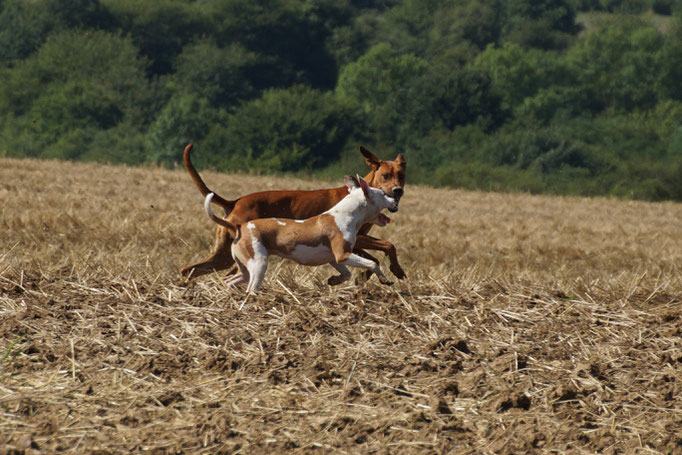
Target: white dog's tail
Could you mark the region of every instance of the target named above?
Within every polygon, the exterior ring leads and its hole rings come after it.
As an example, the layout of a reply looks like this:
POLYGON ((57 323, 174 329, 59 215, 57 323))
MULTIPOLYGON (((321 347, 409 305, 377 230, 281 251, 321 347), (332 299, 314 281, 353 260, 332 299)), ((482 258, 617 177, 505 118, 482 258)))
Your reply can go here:
POLYGON ((226 228, 232 237, 236 237, 237 227, 231 223, 215 215, 212 211, 211 206, 211 202, 215 193, 211 192, 206 195, 204 205, 205 210, 211 220, 220 225, 226 228))

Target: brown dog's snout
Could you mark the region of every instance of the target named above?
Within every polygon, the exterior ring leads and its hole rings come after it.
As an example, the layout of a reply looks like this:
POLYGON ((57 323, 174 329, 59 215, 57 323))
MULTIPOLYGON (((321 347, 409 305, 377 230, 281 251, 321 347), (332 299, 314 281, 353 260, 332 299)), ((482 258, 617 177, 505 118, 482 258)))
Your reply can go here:
POLYGON ((390 212, 394 213, 398 211, 398 204, 402 195, 403 195, 404 191, 402 187, 395 187, 392 189, 392 193, 393 193, 391 197, 394 199, 395 203, 393 206, 388 208, 390 212))

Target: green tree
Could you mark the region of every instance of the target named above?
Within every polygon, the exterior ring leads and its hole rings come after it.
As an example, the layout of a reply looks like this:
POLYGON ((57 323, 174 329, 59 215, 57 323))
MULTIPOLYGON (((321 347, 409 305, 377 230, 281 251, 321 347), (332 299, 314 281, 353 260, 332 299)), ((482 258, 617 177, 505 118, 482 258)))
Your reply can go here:
POLYGON ((148 69, 149 74, 155 76, 168 74, 172 72, 174 59, 181 52, 183 47, 195 38, 209 31, 210 20, 197 4, 179 0, 104 0, 106 5, 120 24, 121 30, 132 37, 133 42, 144 56, 148 58, 150 62, 148 69))
POLYGON ((5 0, 0 10, 0 67, 8 65, 16 61, 23 59, 40 46, 47 34, 54 27, 48 9, 37 7, 21 0, 5 0))
POLYGON ((414 145, 419 142, 433 130, 452 130, 457 126, 476 124, 483 130, 490 131, 502 124, 506 115, 501 108, 500 98, 491 89, 489 78, 484 73, 464 68, 435 66, 418 78, 405 90, 395 93, 381 110, 376 113, 379 135, 382 140, 389 143, 414 145))
POLYGON ((488 43, 497 42, 500 34, 502 17, 499 2, 495 0, 434 1, 406 0, 399 3, 384 14, 377 28, 377 40, 390 44, 397 52, 410 53, 431 59, 446 56, 454 57, 454 60, 466 61, 473 57, 479 49, 483 49, 488 43))
POLYGON ((576 14, 574 7, 569 1, 563 0, 510 0, 505 3, 509 17, 521 17, 533 20, 542 20, 547 21, 550 29, 567 33, 573 33, 577 31, 575 22, 576 14))
POLYGON ((384 23, 379 30, 380 41, 385 42, 401 53, 410 53, 418 55, 426 55, 428 45, 425 39, 429 31, 433 26, 434 14, 442 3, 437 0, 402 0, 384 14, 382 18, 384 23))
POLYGON ((668 98, 682 101, 682 66, 682 4, 681 2, 679 10, 671 20, 670 29, 665 38, 663 47, 658 54, 660 67, 658 93, 661 98, 668 98))
POLYGON ((434 14, 434 25, 428 33, 430 44, 431 54, 436 55, 448 52, 446 48, 459 46, 462 41, 470 42, 479 49, 483 49, 489 44, 498 42, 501 30, 501 17, 499 5, 492 1, 469 0, 442 5, 434 14))
POLYGON ((146 61, 137 57, 137 51, 130 39, 104 32, 87 32, 67 31, 50 36, 37 53, 11 68, 0 72, 0 122, 2 126, 2 137, 12 154, 59 157, 76 159, 82 155, 98 130, 107 130, 124 124, 133 129, 141 129, 148 121, 150 110, 155 108, 155 94, 145 77, 146 61))
POLYGON ((601 105, 594 100, 590 93, 579 88, 571 86, 552 85, 546 88, 542 88, 535 94, 524 99, 522 103, 516 106, 514 110, 514 116, 519 122, 518 127, 531 128, 536 125, 547 126, 555 122, 561 122, 571 118, 583 116, 601 109, 601 105))
POLYGON ((547 49, 555 49, 567 47, 569 43, 568 38, 578 31, 575 21, 576 17, 575 9, 569 1, 565 0, 512 0, 505 2, 507 18, 503 30, 504 38, 525 46, 547 49))
POLYGON ((115 22, 112 15, 108 11, 98 0, 38 0, 31 2, 20 0, 5 0, 0 6, 0 67, 27 57, 39 47, 50 33, 70 28, 95 29, 109 30, 115 28, 115 22))
POLYGON ((41 0, 55 22, 66 28, 74 28, 104 30, 113 30, 119 26, 118 23, 107 7, 98 0, 41 0))
POLYGON ((213 124, 226 121, 224 114, 212 108, 207 100, 192 93, 184 93, 174 97, 165 105, 149 128, 147 136, 148 159, 153 162, 160 163, 170 167, 180 163, 184 147, 190 142, 201 141, 208 132, 213 124))
POLYGON ((262 68, 262 77, 256 88, 284 87, 296 84, 305 84, 321 89, 331 89, 336 81, 337 69, 333 55, 329 51, 325 44, 333 32, 333 28, 347 22, 350 16, 346 2, 330 0, 213 0, 207 1, 215 22, 217 43, 224 47, 232 43, 238 43, 248 50, 257 54, 270 63, 268 68, 262 68))
POLYGON ((414 80, 426 72, 428 65, 426 61, 410 54, 399 55, 387 44, 378 44, 370 49, 367 53, 355 62, 348 65, 342 69, 337 86, 337 91, 342 97, 346 97, 360 103, 365 111, 369 112, 378 108, 386 103, 390 97, 396 93, 407 89, 414 80))
POLYGON ((620 110, 647 109, 657 105, 657 80, 661 72, 661 60, 657 56, 663 45, 663 37, 655 30, 647 26, 640 26, 636 24, 625 23, 611 25, 604 29, 594 31, 567 52, 567 63, 572 66, 577 78, 577 86, 594 99, 596 109, 601 110, 610 107, 620 110))
POLYGON ((599 9, 611 12, 634 14, 640 13, 646 10, 651 5, 651 0, 598 0, 599 9))
POLYGON ((489 76, 493 87, 501 97, 504 109, 512 109, 521 104, 525 98, 535 95, 540 89, 555 85, 563 85, 570 82, 571 78, 566 65, 552 53, 534 49, 524 49, 520 45, 512 43, 506 43, 501 47, 488 46, 471 64, 472 68, 483 72, 489 76))
POLYGON ((361 118, 358 111, 329 92, 325 93, 300 85, 285 89, 272 89, 265 91, 262 97, 246 103, 226 120, 226 126, 215 125, 201 145, 216 153, 226 153, 213 157, 211 163, 215 166, 226 169, 253 169, 269 171, 292 171, 319 168, 338 159, 346 143, 356 132, 361 118))
POLYGON ((185 46, 175 62, 176 71, 168 85, 174 92, 192 94, 206 99, 215 107, 230 109, 236 108, 239 102, 252 98, 257 94, 256 90, 253 84, 254 75, 259 71, 261 63, 256 55, 246 50, 237 44, 233 44, 224 49, 220 48, 209 42, 205 41, 185 46))

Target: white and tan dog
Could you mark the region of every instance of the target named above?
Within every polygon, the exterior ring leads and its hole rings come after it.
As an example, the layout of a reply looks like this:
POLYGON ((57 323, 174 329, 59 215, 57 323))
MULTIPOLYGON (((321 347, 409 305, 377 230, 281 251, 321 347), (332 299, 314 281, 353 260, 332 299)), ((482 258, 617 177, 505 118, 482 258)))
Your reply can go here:
POLYGON ((346 176, 345 181, 349 194, 329 210, 319 215, 303 220, 297 220, 278 218, 263 218, 250 221, 243 225, 234 225, 214 215, 211 209, 212 192, 206 195, 204 207, 208 215, 213 221, 229 230, 234 239, 231 250, 240 272, 226 282, 230 287, 248 281, 247 292, 258 291, 265 275, 269 255, 274 254, 297 262, 304 265, 315 266, 330 263, 341 274, 328 279, 328 284, 335 285, 347 281, 351 276, 348 265, 372 270, 383 284, 390 284, 380 269, 378 264, 371 260, 352 253, 356 241, 358 230, 365 224, 372 223, 383 227, 391 220, 381 212, 384 208, 395 209, 398 204, 397 200, 384 194, 382 190, 371 187, 363 178, 346 176))

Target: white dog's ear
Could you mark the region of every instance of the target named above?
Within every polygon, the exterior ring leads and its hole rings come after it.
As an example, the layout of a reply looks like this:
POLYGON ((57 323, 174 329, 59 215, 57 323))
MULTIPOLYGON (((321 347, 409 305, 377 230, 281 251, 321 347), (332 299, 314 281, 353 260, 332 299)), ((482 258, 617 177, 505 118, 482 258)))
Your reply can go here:
POLYGON ((358 175, 356 175, 357 180, 364 193, 365 197, 369 197, 369 186, 365 179, 361 177, 358 175))
POLYGON ((360 183, 357 181, 356 177, 350 176, 344 176, 344 181, 349 190, 349 191, 353 189, 358 188, 360 187, 360 183))

